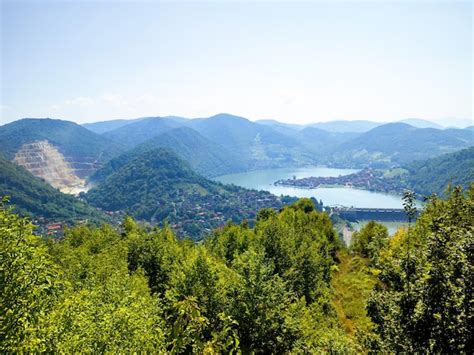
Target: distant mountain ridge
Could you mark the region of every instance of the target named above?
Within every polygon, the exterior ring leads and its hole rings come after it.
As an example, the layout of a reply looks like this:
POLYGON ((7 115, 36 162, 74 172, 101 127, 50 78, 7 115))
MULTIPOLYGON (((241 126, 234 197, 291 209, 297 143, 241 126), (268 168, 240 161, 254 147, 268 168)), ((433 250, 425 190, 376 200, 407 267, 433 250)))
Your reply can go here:
MULTIPOLYGON (((105 137, 121 142, 131 149, 144 142, 176 128, 185 127, 192 129, 202 137, 213 143, 216 150, 221 150, 229 153, 230 158, 237 157, 235 166, 231 169, 212 169, 216 171, 221 170, 221 175, 231 171, 240 171, 281 167, 290 165, 315 164, 315 159, 299 143, 297 137, 282 133, 269 126, 261 125, 241 117, 228 114, 220 114, 207 118, 189 120, 178 117, 162 117, 142 119, 117 129, 104 133, 105 137), (241 169, 241 162, 245 162, 245 168, 241 169)), ((212 155, 222 155, 219 151, 212 155)), ((216 174, 205 174, 209 176, 216 174)))
MULTIPOLYGON (((61 153, 76 175, 83 181, 113 158, 118 158, 124 151, 133 154, 160 147, 171 149, 190 164, 192 168, 201 174, 210 177, 239 172, 263 169, 310 166, 321 164, 330 166, 359 168, 368 167, 390 167, 405 164, 415 160, 425 159, 474 145, 472 129, 452 129, 418 128, 402 122, 383 124, 379 123, 367 132, 354 132, 375 123, 368 121, 341 121, 333 123, 337 126, 344 125, 347 132, 330 132, 319 127, 286 125, 274 120, 265 120, 260 123, 251 121, 243 117, 227 114, 219 114, 207 118, 189 119, 174 116, 162 117, 148 117, 123 121, 99 122, 94 128, 107 131, 99 135, 72 122, 47 119, 26 119, 0 126, 0 149, 10 161, 22 150, 17 162, 26 162, 23 166, 39 171, 54 170, 54 166, 36 169, 36 154, 35 150, 23 145, 33 143, 33 147, 48 147, 61 153), (118 128, 107 130, 118 124, 118 128)), ((53 181, 77 181, 64 169, 64 174, 53 181)), ((430 124, 418 119, 417 124, 430 124)), ((63 158, 59 155, 57 161, 63 158)))
POLYGON ((93 132, 98 134, 102 134, 122 127, 127 125, 133 122, 140 120, 140 118, 136 119, 120 119, 104 121, 89 123, 82 124, 82 126, 93 132))
POLYGON ((359 133, 366 132, 376 127, 384 124, 384 123, 361 120, 350 121, 338 120, 339 121, 334 121, 315 123, 306 126, 322 129, 329 132, 338 133, 359 133))
POLYGON ((138 120, 134 120, 130 123, 113 130, 105 132, 103 136, 114 141, 120 142, 128 148, 132 148, 144 142, 149 139, 154 137, 169 130, 183 126, 182 121, 161 117, 150 117, 148 118, 143 118, 138 120))
POLYGON ((379 126, 353 139, 343 143, 334 151, 334 160, 348 163, 351 161, 353 165, 375 162, 383 163, 387 165, 400 164, 404 164, 411 161, 424 159, 466 148, 474 144, 474 136, 469 130, 463 129, 450 129, 442 130, 431 128, 416 128, 410 125, 403 123, 391 123, 385 125, 379 126))
POLYGON ((264 119, 255 121, 257 123, 262 125, 266 125, 271 126, 282 129, 291 129, 300 130, 304 128, 305 126, 303 125, 287 123, 271 119, 264 119))
MULTIPOLYGON (((264 120, 253 122, 245 118, 228 114, 219 114, 208 118, 183 120, 179 122, 160 117, 154 124, 156 129, 138 122, 108 133, 118 140, 125 141, 130 137, 144 134, 148 137, 158 135, 170 130, 177 125, 184 125, 193 129, 201 135, 235 156, 239 156, 247 170, 263 169, 281 167, 323 164, 341 167, 362 167, 366 166, 381 167, 388 167, 399 164, 404 164, 410 161, 428 158, 467 147, 474 142, 469 130, 453 129, 445 129, 433 122, 414 118, 392 123, 372 122, 367 120, 322 122, 310 125, 294 125, 282 123, 275 120, 264 120)), ((239 165, 233 170, 239 170, 239 165)), ((135 139, 135 143, 142 141, 135 139)))
POLYGON ((282 164, 297 163, 297 160, 302 158, 299 154, 298 148, 299 144, 298 140, 289 135, 283 134, 269 127, 252 122, 242 117, 226 114, 219 114, 206 119, 192 120, 189 125, 205 137, 225 147, 231 151, 249 161, 251 168, 259 168, 278 167, 282 164), (294 154, 287 154, 291 152, 294 154))
POLYGON ((430 128, 443 129, 444 127, 434 122, 433 122, 426 120, 415 118, 410 118, 402 120, 398 121, 401 123, 405 123, 417 128, 430 128))

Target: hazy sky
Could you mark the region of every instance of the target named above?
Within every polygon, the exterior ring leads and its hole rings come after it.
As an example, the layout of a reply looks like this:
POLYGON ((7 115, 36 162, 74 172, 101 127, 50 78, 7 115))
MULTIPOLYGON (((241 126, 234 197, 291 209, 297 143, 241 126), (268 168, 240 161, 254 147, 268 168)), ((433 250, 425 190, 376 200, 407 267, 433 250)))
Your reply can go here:
POLYGON ((83 122, 121 118, 173 115, 189 117, 206 117, 223 111, 252 119, 273 118, 282 121, 300 123, 344 119, 366 119, 384 121, 415 117, 429 119, 452 117, 472 118, 473 108, 473 29, 472 25, 473 7, 471 2, 440 1, 296 2, 189 2, 33 1, 25 2, 1 0, 1 62, 0 124, 24 117, 51 117, 83 122))

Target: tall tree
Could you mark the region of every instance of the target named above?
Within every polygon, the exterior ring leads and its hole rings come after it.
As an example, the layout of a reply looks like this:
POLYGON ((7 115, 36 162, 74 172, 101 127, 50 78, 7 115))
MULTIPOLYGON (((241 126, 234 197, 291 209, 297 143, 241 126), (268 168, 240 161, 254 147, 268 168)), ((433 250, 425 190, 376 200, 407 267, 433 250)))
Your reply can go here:
POLYGON ((55 305, 61 292, 62 284, 59 280, 60 270, 51 260, 46 248, 42 243, 39 237, 32 235, 33 225, 26 219, 21 218, 12 212, 12 208, 7 205, 7 199, 0 201, 0 340, 0 352, 19 352, 42 351, 46 350, 46 345, 40 334, 40 322, 55 305))
POLYGON ((465 195, 459 187, 452 190, 446 202, 433 197, 411 231, 399 233, 389 244, 388 250, 382 253, 380 281, 368 302, 368 311, 382 340, 382 348, 393 351, 454 353, 468 351, 472 340, 473 319, 472 312, 473 241, 474 227, 474 183, 465 195))

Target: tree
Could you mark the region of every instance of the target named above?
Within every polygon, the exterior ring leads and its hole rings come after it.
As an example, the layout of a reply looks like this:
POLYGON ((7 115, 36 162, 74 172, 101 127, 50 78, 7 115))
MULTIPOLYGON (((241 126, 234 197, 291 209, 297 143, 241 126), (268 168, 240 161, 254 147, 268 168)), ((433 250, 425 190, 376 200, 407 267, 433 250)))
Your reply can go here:
POLYGON ((128 257, 127 255, 129 271, 133 272, 142 267, 147 277, 150 289, 154 293, 163 294, 169 286, 173 271, 177 268, 180 260, 181 260, 180 249, 173 233, 169 227, 165 226, 162 230, 156 229, 150 233, 146 233, 143 231, 139 231, 129 236, 128 257))
POLYGON ((382 347, 391 351, 453 353, 468 351, 472 338, 473 320, 471 308, 472 304, 473 239, 474 229, 474 183, 467 194, 463 194, 459 187, 452 190, 446 202, 433 197, 411 231, 397 235, 389 244, 388 250, 381 253, 381 271, 378 285, 374 290, 368 302, 368 312, 376 326, 375 330, 382 338, 382 347))
POLYGON ((389 237, 387 228, 383 225, 374 221, 370 221, 359 231, 354 233, 352 237, 351 250, 356 253, 357 253, 366 258, 370 259, 372 265, 377 265, 379 261, 379 256, 380 252, 387 244, 389 237))
POLYGON ((38 237, 32 234, 33 226, 27 219, 21 218, 12 212, 12 207, 7 206, 7 200, 3 199, 0 204, 0 340, 0 352, 33 352, 46 350, 46 343, 39 333, 40 329, 40 323, 57 302, 63 286, 59 280, 60 270, 51 260, 46 248, 38 237))
POLYGON ((3 207, 0 216, 1 296, 1 351, 85 352, 166 352, 229 353, 247 351, 275 353, 288 352, 349 351, 355 349, 341 328, 331 298, 331 271, 335 262, 334 254, 339 246, 337 236, 327 215, 316 211, 303 201, 277 213, 272 210, 263 211, 254 228, 230 223, 198 245, 189 240, 177 240, 170 227, 148 229, 127 216, 119 228, 106 225, 95 227, 82 225, 67 229, 60 240, 46 242, 32 235, 31 225, 3 207))
POLYGON ((180 284, 177 290, 181 297, 194 297, 198 303, 202 314, 208 321, 209 325, 203 334, 205 338, 210 338, 213 329, 218 328, 219 318, 219 314, 224 311, 225 296, 225 290, 219 286, 219 277, 216 270, 218 267, 225 268, 225 265, 217 265, 213 268, 209 259, 201 252, 194 261, 189 271, 186 272, 184 279, 180 284))
POLYGON ((264 249, 264 254, 274 267, 274 272, 280 276, 288 285, 298 298, 304 296, 308 303, 312 303, 330 282, 330 271, 334 262, 335 252, 340 246, 338 238, 327 215, 316 211, 309 207, 313 204, 308 198, 282 210, 278 215, 266 220, 259 221, 255 228, 259 243, 264 249))
POLYGON ((258 211, 256 218, 257 221, 267 220, 276 216, 276 213, 274 209, 270 208, 264 208, 258 211))
POLYGON ((130 219, 126 219, 121 233, 107 225, 97 228, 81 226, 66 230, 64 238, 50 245, 50 253, 62 271, 62 278, 67 284, 59 300, 40 324, 41 336, 48 346, 47 351, 54 352, 119 352, 125 349, 129 351, 162 351, 166 350, 165 327, 162 314, 163 310, 159 299, 151 294, 147 280, 142 269, 129 271, 127 260, 129 244, 133 238, 137 238, 143 230, 130 219))
POLYGON ((233 267, 239 275, 238 280, 230 292, 232 318, 239 323, 238 332, 243 349, 251 349, 258 352, 279 353, 290 350, 298 335, 298 330, 295 324, 289 321, 290 317, 288 313, 289 307, 294 299, 281 278, 273 273, 272 266, 266 263, 262 254, 250 249, 238 257, 234 262, 233 267))
POLYGON ((315 209, 313 201, 309 198, 301 198, 290 207, 296 210, 300 210, 304 212, 304 213, 308 213, 314 211, 315 209))
POLYGON ((67 293, 60 303, 53 308, 41 326, 41 332, 48 346, 47 350, 52 352, 79 353, 102 353, 107 352, 118 353, 124 350, 135 352, 162 352, 166 351, 165 328, 161 306, 156 298, 151 295, 145 277, 141 274, 127 275, 126 268, 122 268, 102 282, 79 290, 67 293))

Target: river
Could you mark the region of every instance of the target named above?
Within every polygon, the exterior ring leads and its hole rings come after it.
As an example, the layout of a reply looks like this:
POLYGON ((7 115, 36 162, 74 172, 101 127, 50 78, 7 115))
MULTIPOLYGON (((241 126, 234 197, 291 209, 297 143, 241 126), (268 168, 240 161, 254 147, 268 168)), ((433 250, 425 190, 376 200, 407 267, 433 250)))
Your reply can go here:
POLYGON ((313 189, 306 189, 294 187, 276 186, 272 184, 279 179, 300 178, 314 176, 323 176, 327 177, 332 176, 346 175, 360 171, 353 169, 338 169, 322 167, 312 167, 310 168, 294 168, 272 169, 225 175, 214 178, 214 180, 227 184, 232 184, 247 188, 268 191, 276 195, 286 195, 300 197, 314 197, 319 200, 323 200, 324 205, 329 206, 339 206, 365 208, 402 208, 402 203, 401 196, 397 195, 343 187, 329 187, 313 189))

